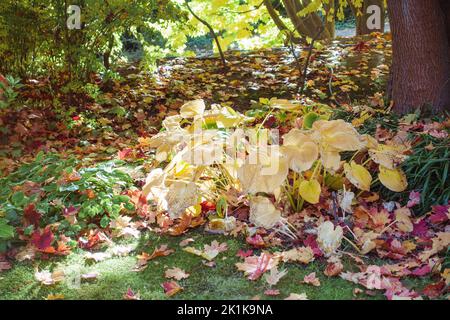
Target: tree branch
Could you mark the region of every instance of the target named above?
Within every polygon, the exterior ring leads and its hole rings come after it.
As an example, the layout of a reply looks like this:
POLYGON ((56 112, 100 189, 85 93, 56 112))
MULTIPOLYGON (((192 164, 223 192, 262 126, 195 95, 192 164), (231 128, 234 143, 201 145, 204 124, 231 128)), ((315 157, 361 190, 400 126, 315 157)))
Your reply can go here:
POLYGON ((189 1, 187 0, 185 0, 185 3, 190 13, 199 21, 207 27, 211 35, 214 39, 218 48, 223 67, 227 67, 227 65, 226 60, 219 41, 217 36, 212 27, 208 22, 204 20, 194 13, 190 6, 189 5, 189 1))

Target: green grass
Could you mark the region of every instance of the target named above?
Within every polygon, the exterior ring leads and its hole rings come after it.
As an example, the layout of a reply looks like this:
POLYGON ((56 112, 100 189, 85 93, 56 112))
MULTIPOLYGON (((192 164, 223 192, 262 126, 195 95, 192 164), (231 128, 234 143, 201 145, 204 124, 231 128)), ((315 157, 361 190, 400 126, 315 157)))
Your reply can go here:
MULTIPOLYGON (((264 292, 268 287, 263 277, 256 281, 251 281, 245 278, 243 273, 237 270, 234 264, 242 259, 235 256, 239 249, 248 249, 243 243, 242 239, 205 234, 195 231, 183 237, 158 236, 149 233, 137 241, 126 243, 136 246, 136 250, 126 257, 115 257, 96 263, 86 263, 84 257, 85 251, 79 250, 66 257, 48 260, 40 260, 18 263, 10 270, 0 274, 0 299, 45 299, 50 294, 61 294, 66 299, 121 299, 129 287, 135 292, 139 292, 141 299, 167 299, 160 284, 165 281, 164 272, 167 268, 178 267, 190 273, 190 277, 178 282, 185 290, 169 299, 250 299, 258 295, 261 299, 283 299, 291 293, 306 293, 309 299, 325 299, 332 300, 355 299, 353 292, 355 285, 338 277, 330 278, 324 276, 325 260, 318 260, 306 266, 298 264, 287 264, 278 266, 288 270, 288 274, 273 288, 280 289, 280 295, 275 297, 264 296, 264 292), (100 274, 96 280, 82 281, 79 287, 72 286, 69 281, 64 281, 52 286, 41 285, 34 277, 35 268, 52 270, 61 266, 69 276, 75 270, 82 274, 95 271, 100 274), (180 241, 189 237, 196 239, 190 245, 199 248, 214 240, 228 243, 228 250, 218 255, 215 269, 203 265, 201 258, 183 251, 179 245, 180 241), (145 251, 150 253, 160 244, 167 244, 176 251, 168 256, 149 261, 147 268, 141 272, 132 271, 136 261, 135 255, 145 251), (321 287, 315 287, 301 283, 303 277, 314 271, 321 282, 321 287)), ((383 299, 381 293, 374 296, 362 294, 358 295, 357 299, 383 299)), ((345 270, 356 271, 355 267, 344 259, 345 270)), ((417 282, 411 281, 408 285, 417 287, 417 282)))

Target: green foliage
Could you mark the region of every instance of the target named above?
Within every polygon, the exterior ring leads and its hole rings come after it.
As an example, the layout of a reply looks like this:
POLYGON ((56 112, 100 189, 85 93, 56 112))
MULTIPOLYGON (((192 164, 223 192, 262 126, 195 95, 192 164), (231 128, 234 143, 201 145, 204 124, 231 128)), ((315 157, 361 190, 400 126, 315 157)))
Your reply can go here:
POLYGON ((429 211, 432 205, 444 205, 448 203, 450 199, 450 177, 449 173, 450 165, 450 139, 437 139, 429 135, 422 135, 421 140, 418 144, 414 146, 412 155, 410 155, 404 165, 404 170, 409 182, 409 189, 421 192, 421 202, 417 212, 424 213, 429 211), (434 147, 430 150, 426 147, 431 145, 434 147))
MULTIPOLYGON (((59 0, 46 1, 42 0, 25 0, 19 1, 5 0, 0 3, 0 60, 5 63, 0 64, 0 72, 18 74, 23 76, 41 73, 51 74, 55 72, 65 72, 70 79, 86 79, 93 72, 97 72, 107 68, 104 64, 104 56, 108 57, 109 62, 117 61, 120 57, 122 48, 121 35, 127 32, 136 35, 155 29, 154 23, 158 23, 161 28, 168 20, 174 23, 181 22, 179 9, 171 0, 134 0, 130 1, 114 0, 105 2, 94 0, 80 0, 72 1, 69 5, 78 5, 81 9, 81 29, 69 30, 66 25, 70 14, 67 2, 59 0)), ((144 37, 138 37, 139 40, 144 41, 144 37)))
POLYGON ((39 153, 34 162, 23 165, 16 171, 5 178, 0 179, 0 236, 3 240, 12 238, 13 234, 11 228, 21 226, 24 215, 24 211, 30 204, 34 204, 36 211, 41 214, 40 226, 45 226, 49 224, 59 222, 61 231, 65 231, 67 235, 72 236, 93 223, 104 228, 109 224, 110 219, 117 218, 122 209, 129 210, 135 209, 128 196, 120 194, 123 190, 128 189, 132 184, 132 180, 129 175, 117 169, 118 162, 109 161, 90 168, 79 167, 79 161, 73 158, 63 159, 55 154, 49 154, 39 153), (71 225, 64 217, 63 212, 68 209, 77 212, 78 223, 71 225))
POLYGON ((10 75, 6 76, 7 85, 2 82, 0 82, 0 110, 8 108, 16 99, 18 95, 18 90, 24 85, 20 84, 20 79, 10 75))

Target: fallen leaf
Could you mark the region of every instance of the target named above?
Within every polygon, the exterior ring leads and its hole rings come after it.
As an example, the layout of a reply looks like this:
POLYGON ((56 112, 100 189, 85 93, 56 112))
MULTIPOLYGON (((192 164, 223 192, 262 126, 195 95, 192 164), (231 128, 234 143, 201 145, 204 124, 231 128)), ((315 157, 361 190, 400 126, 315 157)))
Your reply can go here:
POLYGON ((310 284, 317 287, 321 285, 320 280, 316 277, 316 273, 314 272, 312 272, 304 277, 303 282, 306 284, 310 284))
POLYGON ((179 286, 177 282, 173 281, 163 282, 162 286, 167 297, 170 297, 174 295, 183 290, 183 287, 179 286))
POLYGON ((181 280, 189 277, 189 274, 187 273, 183 270, 177 267, 169 269, 168 268, 165 272, 165 277, 168 278, 172 278, 176 280, 181 280))
POLYGON ((283 300, 308 300, 307 295, 304 293, 299 294, 293 293, 291 293, 288 297, 283 300))
POLYGON ((279 271, 277 267, 275 267, 271 269, 269 274, 265 274, 265 279, 267 283, 271 286, 275 286, 280 280, 280 279, 286 275, 288 271, 286 269, 279 271))

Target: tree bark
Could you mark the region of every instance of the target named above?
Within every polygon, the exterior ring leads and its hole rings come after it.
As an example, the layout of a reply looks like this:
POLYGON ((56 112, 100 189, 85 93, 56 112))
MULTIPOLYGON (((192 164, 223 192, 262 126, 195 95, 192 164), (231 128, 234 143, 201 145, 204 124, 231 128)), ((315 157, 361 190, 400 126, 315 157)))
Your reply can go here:
POLYGON ((387 0, 393 39, 392 93, 392 98, 394 102, 394 113, 403 114, 414 112, 418 108, 425 108, 435 113, 440 113, 450 108, 450 56, 448 26, 446 22, 447 17, 441 5, 440 0, 387 0))
MULTIPOLYGON (((314 12, 309 14, 304 17, 299 17, 298 13, 307 6, 310 2, 310 0, 283 0, 283 3, 286 10, 288 16, 297 32, 304 37, 308 37, 313 38, 322 27, 324 23, 318 14, 314 12)), ((321 34, 320 40, 330 39, 331 36, 328 30, 324 30, 321 34)))
POLYGON ((326 30, 324 31, 328 32, 330 38, 333 39, 335 38, 335 33, 336 35, 335 28, 335 7, 336 3, 335 0, 329 0, 329 3, 324 3, 325 15, 325 26, 326 30))

